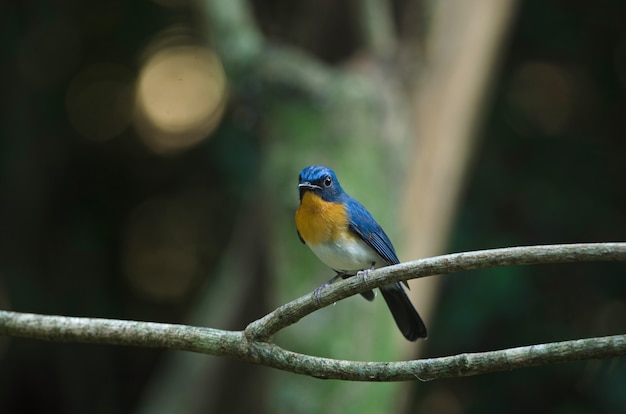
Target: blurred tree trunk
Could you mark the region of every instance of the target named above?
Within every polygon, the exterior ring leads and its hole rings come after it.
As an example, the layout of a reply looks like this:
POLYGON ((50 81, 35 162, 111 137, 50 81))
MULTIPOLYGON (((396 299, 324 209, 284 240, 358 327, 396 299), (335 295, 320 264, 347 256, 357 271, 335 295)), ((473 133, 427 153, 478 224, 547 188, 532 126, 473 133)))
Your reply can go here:
MULTIPOLYGON (((405 232, 401 250, 404 257, 412 259, 437 255, 444 252, 455 219, 457 206, 473 151, 477 144, 477 134, 495 74, 499 55, 516 7, 516 1, 481 0, 470 2, 430 1, 429 29, 423 39, 423 65, 413 90, 413 98, 416 127, 412 161, 408 170, 403 212, 405 232)), ((412 300, 419 305, 427 320, 435 307, 440 278, 427 278, 414 283, 419 286, 411 291, 412 300)), ((422 40, 413 38, 406 46, 408 54, 422 40)), ((412 357, 418 357, 419 349, 412 350, 412 357)), ((407 406, 405 412, 412 412, 412 407, 407 406)), ((407 19, 404 24, 412 24, 407 19)))
MULTIPOLYGON (((457 204, 472 153, 476 145, 476 134, 481 120, 499 53, 515 7, 515 2, 502 2, 495 0, 481 0, 470 3, 432 2, 431 28, 425 42, 424 63, 414 91, 414 106, 416 125, 412 161, 408 170, 404 209, 405 233, 402 253, 411 258, 427 257, 443 253, 454 221, 457 204)), ((415 291, 416 300, 429 310, 436 295, 434 291, 437 282, 434 278, 420 282, 421 288, 415 291)))

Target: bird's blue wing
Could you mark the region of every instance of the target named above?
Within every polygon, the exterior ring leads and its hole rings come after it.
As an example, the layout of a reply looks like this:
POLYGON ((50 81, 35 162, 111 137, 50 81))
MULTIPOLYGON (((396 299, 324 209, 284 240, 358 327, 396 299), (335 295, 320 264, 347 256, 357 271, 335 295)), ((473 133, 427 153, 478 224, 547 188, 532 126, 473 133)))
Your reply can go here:
POLYGON ((349 228, 355 233, 368 245, 375 250, 377 254, 383 258, 388 265, 391 265, 399 263, 394 247, 386 234, 370 213, 366 210, 364 206, 354 199, 350 198, 346 203, 349 219, 349 228))

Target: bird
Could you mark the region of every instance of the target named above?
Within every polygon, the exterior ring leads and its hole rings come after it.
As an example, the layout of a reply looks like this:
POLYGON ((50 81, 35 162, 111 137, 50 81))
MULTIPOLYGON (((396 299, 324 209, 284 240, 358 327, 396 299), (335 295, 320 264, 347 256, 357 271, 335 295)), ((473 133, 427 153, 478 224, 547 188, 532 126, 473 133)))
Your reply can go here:
MULTIPOLYGON (((339 278, 348 278, 360 272, 368 272, 376 268, 400 263, 392 243, 382 228, 367 209, 343 190, 333 170, 324 166, 312 165, 301 170, 298 181, 300 203, 295 213, 296 230, 300 241, 309 247, 322 262, 337 273, 334 277, 318 289, 327 285, 339 278)), ((427 337, 427 328, 404 290, 402 283, 398 282, 380 287, 382 295, 400 331, 407 340, 412 341, 427 337)), ((370 301, 374 299, 374 292, 366 291, 360 295, 370 301)), ((404 284, 408 287, 406 280, 404 284)))

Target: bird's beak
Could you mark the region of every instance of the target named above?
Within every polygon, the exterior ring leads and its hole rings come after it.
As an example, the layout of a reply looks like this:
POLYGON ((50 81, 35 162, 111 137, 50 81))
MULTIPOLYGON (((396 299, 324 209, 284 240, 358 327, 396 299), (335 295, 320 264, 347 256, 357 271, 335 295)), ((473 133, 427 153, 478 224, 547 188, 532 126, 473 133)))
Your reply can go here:
POLYGON ((313 184, 307 181, 306 181, 299 183, 298 186, 301 191, 304 190, 308 190, 321 189, 321 187, 313 184))

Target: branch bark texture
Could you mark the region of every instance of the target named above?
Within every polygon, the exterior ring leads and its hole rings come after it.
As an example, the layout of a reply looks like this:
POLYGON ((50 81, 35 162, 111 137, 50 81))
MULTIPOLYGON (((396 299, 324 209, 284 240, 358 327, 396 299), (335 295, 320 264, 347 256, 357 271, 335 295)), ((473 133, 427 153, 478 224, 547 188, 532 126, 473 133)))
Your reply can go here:
POLYGON ((56 316, 0 311, 0 334, 4 335, 58 342, 75 342, 173 349, 228 357, 319 378, 361 381, 404 381, 466 376, 576 360, 609 358, 626 355, 626 335, 600 337, 519 347, 502 350, 409 361, 387 362, 367 362, 340 360, 304 355, 286 350, 269 341, 275 333, 316 310, 349 296, 392 282, 458 271, 508 265, 598 261, 626 261, 626 242, 520 247, 451 254, 399 264, 371 272, 366 280, 354 277, 325 288, 320 298, 313 293, 294 300, 251 324, 243 331, 229 331, 181 325, 106 319, 56 316))

